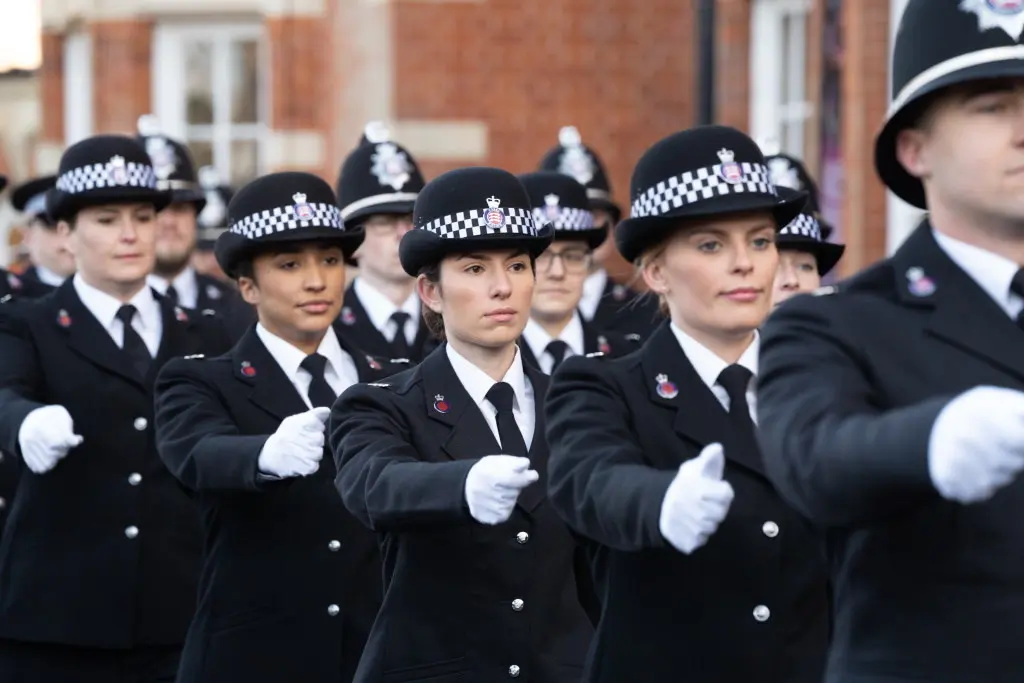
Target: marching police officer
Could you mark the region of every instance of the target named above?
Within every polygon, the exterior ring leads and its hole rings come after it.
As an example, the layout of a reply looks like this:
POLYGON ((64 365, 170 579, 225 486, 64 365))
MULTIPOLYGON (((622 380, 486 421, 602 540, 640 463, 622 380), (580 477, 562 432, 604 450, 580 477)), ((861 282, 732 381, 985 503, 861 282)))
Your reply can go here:
POLYGON ((390 140, 390 133, 382 123, 374 121, 367 124, 359 145, 344 161, 337 184, 338 200, 346 226, 350 229, 362 229, 365 239, 354 257, 358 264, 359 273, 347 290, 341 314, 341 323, 349 328, 352 341, 370 353, 387 357, 406 358, 418 363, 437 344, 421 320, 421 305, 415 290, 415 280, 403 271, 398 255, 400 239, 412 228, 412 213, 415 200, 424 185, 424 179, 414 158, 405 148, 390 140))
MULTIPOLYGON (((797 294, 816 292, 821 286, 821 279, 834 268, 844 254, 845 246, 824 240, 822 224, 807 202, 798 217, 781 229, 775 241, 779 252, 779 263, 773 286, 773 304, 777 305, 797 294)), ((781 197, 795 196, 799 193, 786 187, 776 186, 781 197)))
POLYGON ((309 683, 351 681, 381 600, 381 571, 376 536, 346 511, 334 487, 335 467, 324 445, 324 426, 337 394, 354 383, 382 378, 383 364, 352 346, 338 318, 344 290, 345 260, 359 245, 363 234, 344 229, 331 187, 314 175, 289 172, 262 176, 241 189, 229 205, 230 229, 217 240, 217 256, 224 271, 238 278, 242 295, 257 308, 259 321, 228 354, 212 359, 179 359, 165 366, 156 385, 156 424, 160 454, 173 473, 198 496, 203 515, 206 544, 198 607, 182 656, 179 680, 183 683, 236 681, 278 683, 289 679, 309 683))
POLYGON ((227 208, 234 193, 231 187, 222 183, 216 169, 210 166, 199 168, 199 181, 205 193, 206 203, 197 218, 198 231, 195 250, 192 255, 192 265, 199 276, 206 276, 225 283, 233 284, 217 263, 214 249, 216 241, 227 229, 227 208))
MULTIPOLYGON (((632 276, 628 262, 624 263, 612 240, 606 240, 595 251, 591 272, 585 282, 580 309, 586 320, 590 321, 598 331, 616 331, 622 334, 638 334, 645 338, 656 328, 661 318, 654 298, 639 294, 613 278, 609 272, 614 267, 615 277, 619 279, 632 276)), ((539 165, 540 171, 554 171, 569 175, 585 186, 595 224, 603 227, 609 232, 620 220, 622 211, 613 198, 604 164, 594 150, 583 143, 579 132, 574 126, 565 126, 559 132, 559 143, 545 154, 539 165)))
POLYGON ((1018 638, 1019 606, 1024 603, 1024 481, 1024 362, 1021 311, 1024 306, 1024 175, 1020 174, 1024 126, 1024 50, 1020 43, 1024 6, 1021 2, 909 0, 899 24, 893 57, 892 106, 875 145, 875 169, 891 191, 929 215, 892 257, 841 283, 831 296, 797 297, 779 307, 764 329, 759 401, 765 464, 778 489, 798 510, 828 529, 836 580, 835 628, 827 679, 831 683, 875 681, 1014 681, 1024 679, 1024 653, 1018 638))
POLYGON ((551 226, 536 226, 525 190, 512 173, 492 168, 466 168, 445 173, 427 184, 415 203, 415 228, 402 239, 400 256, 405 272, 418 275, 418 290, 427 310, 426 322, 448 340, 417 366, 378 384, 352 386, 338 400, 331 414, 330 443, 339 464, 338 489, 351 513, 381 535, 386 593, 355 681, 365 683, 462 680, 489 683, 518 679, 546 683, 578 681, 593 627, 580 601, 590 584, 585 555, 547 503, 544 488, 547 452, 541 408, 548 377, 524 363, 516 345, 529 314, 534 281, 533 260, 551 243, 551 226))
POLYGON ((771 307, 771 286, 777 264, 774 233, 797 215, 806 197, 779 200, 756 143, 735 129, 708 125, 672 135, 656 143, 641 158, 632 176, 633 213, 615 229, 617 245, 625 258, 640 262, 648 287, 660 297, 670 316, 637 352, 618 359, 570 357, 553 376, 546 407, 551 453, 548 490, 553 505, 575 532, 590 540, 596 581, 603 608, 585 679, 590 682, 764 681, 774 683, 820 683, 829 633, 824 547, 816 533, 781 500, 767 480, 755 439, 751 384, 758 371, 758 329, 771 307))
POLYGON ((222 351, 228 344, 219 321, 177 307, 145 286, 155 259, 156 214, 170 199, 156 187, 156 176, 144 149, 132 138, 106 135, 88 138, 68 148, 61 158, 56 189, 48 198, 48 210, 76 259, 78 273, 45 298, 0 307, 0 448, 21 458, 24 468, 0 549, 0 681, 152 682, 174 680, 180 648, 194 607, 200 543, 197 508, 158 459, 153 436, 152 384, 160 366, 174 356, 222 351))
POLYGON ((596 249, 607 239, 608 231, 604 224, 594 224, 585 188, 569 175, 551 171, 540 171, 519 176, 533 207, 534 220, 541 224, 551 224, 553 228, 553 243, 535 259, 537 275, 530 317, 518 346, 526 362, 550 375, 564 359, 574 355, 597 354, 618 355, 633 351, 640 335, 632 335, 632 342, 614 332, 598 332, 590 321, 584 320, 578 309, 586 277, 590 271, 596 249))
POLYGON ((41 296, 62 284, 75 270, 75 260, 66 247, 66 239, 57 233, 56 227, 46 214, 46 194, 54 188, 56 177, 51 175, 32 179, 14 188, 11 195, 12 207, 21 213, 25 221, 25 239, 32 264, 22 275, 21 279, 25 282, 26 296, 41 296))

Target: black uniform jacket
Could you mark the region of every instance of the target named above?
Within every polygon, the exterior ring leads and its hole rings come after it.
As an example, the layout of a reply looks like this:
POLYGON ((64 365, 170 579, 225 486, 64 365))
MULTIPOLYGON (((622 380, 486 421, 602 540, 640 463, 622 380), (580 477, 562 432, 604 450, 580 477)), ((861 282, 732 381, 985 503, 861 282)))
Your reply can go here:
MULTIPOLYGON (((625 335, 612 331, 599 333, 592 323, 582 320, 584 336, 584 354, 597 354, 612 357, 625 355, 637 349, 641 338, 639 334, 633 334, 625 335)), ((520 337, 518 344, 524 362, 537 369, 541 367, 539 360, 524 337, 520 337)), ((537 353, 543 353, 545 349, 537 349, 537 353)))
POLYGON ((232 341, 238 341, 256 321, 254 308, 243 300, 237 290, 232 286, 206 274, 196 273, 196 278, 198 291, 196 309, 202 311, 212 310, 224 320, 225 327, 232 341))
POLYGON ((836 568, 836 619, 828 679, 837 683, 928 681, 935 683, 1024 680, 1024 655, 1018 622, 1024 600, 1024 482, 1018 480, 987 501, 969 506, 943 500, 934 489, 928 471, 929 438, 936 416, 953 397, 980 384, 1024 390, 1024 334, 1002 308, 944 253, 926 223, 915 231, 893 257, 838 285, 838 294, 794 298, 775 311, 763 331, 759 399, 765 467, 783 495, 805 514, 829 528, 830 548, 836 568))
POLYGON ((0 450, 20 456, 18 433, 23 420, 32 410, 47 405, 65 406, 84 441, 48 472, 37 476, 24 467, 0 548, 0 638, 101 648, 126 648, 139 644, 181 644, 194 609, 200 547, 197 506, 158 459, 154 436, 152 388, 159 367, 175 356, 223 351, 229 345, 219 320, 175 307, 162 299, 163 329, 160 350, 145 381, 137 377, 125 355, 80 299, 70 280, 44 298, 0 307, 0 450))
POLYGON ((624 335, 638 334, 643 339, 648 338, 664 318, 659 312, 657 299, 654 295, 638 293, 624 285, 616 283, 609 277, 596 312, 589 322, 597 332, 617 332, 624 335))
MULTIPOLYGON (((197 497, 202 510, 205 547, 198 609, 183 653, 179 680, 194 683, 240 681, 276 683, 286 681, 337 683, 351 680, 381 600, 382 585, 377 537, 346 511, 334 487, 335 465, 327 448, 319 470, 313 476, 275 481, 257 480, 258 458, 265 442, 285 418, 308 410, 306 403, 252 328, 228 354, 212 359, 179 359, 167 365, 158 379, 156 395, 159 450, 165 463, 197 497)), ((337 328, 339 341, 355 362, 361 382, 376 380, 394 368, 351 347, 337 328)))
POLYGON ((575 531, 591 540, 598 594, 603 610, 584 680, 596 683, 618 683, 635 680, 651 683, 760 681, 766 683, 821 683, 828 634, 826 575, 822 543, 806 522, 782 501, 764 475, 760 454, 732 448, 728 415, 690 363, 666 322, 637 352, 618 359, 574 357, 566 360, 553 376, 545 412, 551 449, 548 490, 553 505, 575 531), (723 442, 726 456, 725 477, 736 493, 727 517, 706 544, 689 556, 678 552, 662 536, 658 527, 662 500, 681 463, 698 455, 704 445, 723 442), (677 387, 676 397, 661 397, 656 378, 662 374, 677 387))
POLYGON ((53 291, 54 287, 40 281, 31 268, 22 275, 18 275, 5 269, 0 268, 0 300, 9 296, 14 299, 33 299, 41 297, 53 291))
POLYGON ((468 471, 481 457, 502 452, 485 419, 458 378, 442 345, 416 367, 394 376, 380 386, 362 385, 349 388, 334 406, 329 436, 339 467, 337 486, 347 507, 368 526, 381 534, 385 577, 385 597, 356 678, 356 682, 503 683, 513 678, 534 683, 578 682, 593 628, 580 600, 590 605, 593 599, 585 554, 550 506, 544 491, 548 453, 540 410, 548 378, 528 365, 523 368, 536 396, 537 424, 529 458, 542 479, 523 490, 510 520, 496 526, 483 525, 470 518, 463 490, 468 471))
MULTIPOLYGON (((345 333, 354 344, 368 353, 389 358, 397 358, 399 355, 392 343, 374 325, 365 308, 357 295, 353 286, 349 286, 345 291, 344 304, 340 318, 345 333)), ((424 322, 420 319, 416 337, 412 346, 412 353, 409 359, 412 363, 418 363, 440 343, 430 334, 424 322)))

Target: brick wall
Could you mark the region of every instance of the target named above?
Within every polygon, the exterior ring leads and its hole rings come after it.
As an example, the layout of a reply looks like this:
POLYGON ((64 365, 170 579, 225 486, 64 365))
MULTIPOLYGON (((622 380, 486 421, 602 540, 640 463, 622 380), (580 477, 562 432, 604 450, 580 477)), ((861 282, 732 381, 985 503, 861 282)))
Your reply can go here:
POLYGON ((117 20, 113 21, 94 21, 90 25, 93 49, 93 82, 94 128, 97 131, 134 135, 138 117, 151 111, 151 62, 152 26, 150 22, 138 20, 117 20))
POLYGON ((41 49, 40 84, 39 89, 41 117, 40 128, 40 141, 55 144, 63 144, 64 134, 64 76, 63 59, 64 37, 59 33, 44 31, 41 37, 41 49))

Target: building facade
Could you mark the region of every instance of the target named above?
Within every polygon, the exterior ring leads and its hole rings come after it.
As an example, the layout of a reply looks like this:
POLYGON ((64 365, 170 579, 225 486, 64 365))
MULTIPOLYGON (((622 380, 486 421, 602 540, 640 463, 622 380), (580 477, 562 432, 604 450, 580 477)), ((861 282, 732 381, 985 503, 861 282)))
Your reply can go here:
MULTIPOLYGON (((42 109, 35 166, 52 170, 64 145, 98 132, 133 132, 138 115, 153 111, 169 134, 188 141, 199 164, 212 164, 236 184, 268 170, 307 169, 334 181, 342 159, 356 143, 366 120, 381 119, 419 158, 428 177, 460 165, 498 165, 516 172, 531 170, 565 124, 574 124, 608 164, 617 200, 627 205, 629 173, 638 156, 658 137, 695 123, 698 72, 695 0, 153 0, 42 0, 43 54, 39 89, 42 109)), ((885 231, 888 218, 903 232, 914 216, 893 208, 871 165, 872 140, 888 106, 887 69, 892 18, 900 0, 717 0, 715 11, 715 114, 718 121, 748 130, 755 138, 776 140, 783 150, 804 157, 823 187, 823 207, 847 246, 846 274, 884 256, 893 238, 885 231)))

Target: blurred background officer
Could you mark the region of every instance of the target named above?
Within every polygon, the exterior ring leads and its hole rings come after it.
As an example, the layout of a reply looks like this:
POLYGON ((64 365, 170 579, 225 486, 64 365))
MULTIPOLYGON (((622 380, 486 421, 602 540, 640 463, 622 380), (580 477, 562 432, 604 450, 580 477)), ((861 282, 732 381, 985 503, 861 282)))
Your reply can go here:
POLYGON ((75 272, 75 261, 66 244, 66 237, 59 234, 46 212, 46 194, 55 187, 56 176, 46 176, 30 180, 14 188, 11 197, 12 206, 21 213, 24 221, 23 243, 27 248, 31 265, 21 276, 26 283, 26 289, 32 287, 42 293, 57 287, 75 272))
POLYGON ((227 230, 227 207, 233 195, 233 189, 221 182, 220 176, 216 169, 210 166, 199 168, 199 182, 205 194, 206 204, 197 217, 198 230, 195 250, 192 255, 192 265, 198 275, 210 277, 234 287, 234 283, 223 271, 217 262, 214 249, 217 238, 227 230))
MULTIPOLYGON (((846 246, 825 241, 822 232, 822 227, 816 216, 811 210, 809 201, 797 217, 780 231, 776 239, 776 245, 779 252, 779 263, 773 287, 773 304, 776 306, 798 293, 813 293, 821 287, 822 277, 829 273, 841 259, 846 246)), ((780 197, 795 197, 801 193, 785 187, 777 187, 780 197)))

